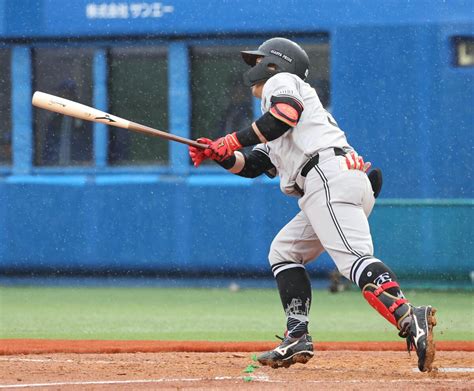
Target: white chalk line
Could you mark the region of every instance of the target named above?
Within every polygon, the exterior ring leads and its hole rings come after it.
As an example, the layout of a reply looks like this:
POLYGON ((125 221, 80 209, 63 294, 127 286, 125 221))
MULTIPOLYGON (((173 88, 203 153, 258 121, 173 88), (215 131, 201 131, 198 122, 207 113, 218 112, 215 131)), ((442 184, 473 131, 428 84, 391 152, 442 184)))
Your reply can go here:
MULTIPOLYGON (((440 367, 442 368, 437 368, 438 373, 439 372, 454 373, 470 373, 474 372, 474 367, 440 367)), ((420 372, 418 368, 412 368, 412 372, 420 372)))
MULTIPOLYGON (((91 385, 148 384, 152 384, 170 382, 191 382, 214 381, 244 381, 245 377, 252 381, 274 383, 292 383, 286 380, 271 379, 266 375, 255 375, 253 376, 242 376, 238 377, 226 376, 219 376, 211 378, 168 378, 154 379, 132 380, 117 380, 95 381, 81 381, 59 382, 40 383, 18 384, 0 384, 0 389, 15 388, 36 388, 41 387, 64 386, 78 385, 82 386, 91 385)), ((474 381, 463 379, 439 379, 435 380, 431 379, 415 379, 379 380, 363 380, 356 379, 352 380, 299 380, 298 383, 308 383, 317 384, 321 383, 328 384, 335 383, 339 384, 376 383, 431 383, 436 382, 436 384, 447 383, 453 383, 474 384, 474 381)))

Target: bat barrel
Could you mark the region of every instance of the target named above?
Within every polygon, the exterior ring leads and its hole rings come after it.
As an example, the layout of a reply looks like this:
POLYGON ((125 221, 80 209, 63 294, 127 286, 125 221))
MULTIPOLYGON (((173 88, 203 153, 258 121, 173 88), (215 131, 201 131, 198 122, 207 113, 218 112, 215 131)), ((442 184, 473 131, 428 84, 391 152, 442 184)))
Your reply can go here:
POLYGON ((36 91, 33 95, 32 100, 32 104, 36 107, 81 119, 105 124, 126 129, 137 132, 143 133, 148 135, 161 137, 173 141, 182 143, 199 148, 204 149, 208 148, 208 145, 199 143, 195 141, 159 130, 133 122, 127 120, 83 104, 66 99, 39 91, 36 91))
POLYGON ((127 129, 129 125, 130 121, 124 119, 86 105, 40 91, 36 91, 33 95, 32 100, 32 104, 36 107, 81 119, 105 124, 127 129))

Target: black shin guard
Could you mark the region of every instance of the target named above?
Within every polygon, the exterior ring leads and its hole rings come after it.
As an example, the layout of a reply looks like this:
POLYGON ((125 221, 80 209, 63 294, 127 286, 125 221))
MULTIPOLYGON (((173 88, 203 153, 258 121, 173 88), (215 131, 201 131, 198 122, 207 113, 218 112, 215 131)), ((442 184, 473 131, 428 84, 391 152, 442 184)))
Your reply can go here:
POLYGON ((390 322, 400 329, 402 322, 410 315, 410 307, 401 290, 394 272, 383 263, 375 259, 374 262, 367 264, 360 274, 356 282, 361 289, 364 297, 369 303, 373 307, 390 322))
POLYGON ((308 318, 312 296, 311 283, 306 269, 300 267, 296 267, 281 271, 277 274, 276 279, 282 304, 287 318, 287 328, 289 336, 297 338, 308 332, 308 318))

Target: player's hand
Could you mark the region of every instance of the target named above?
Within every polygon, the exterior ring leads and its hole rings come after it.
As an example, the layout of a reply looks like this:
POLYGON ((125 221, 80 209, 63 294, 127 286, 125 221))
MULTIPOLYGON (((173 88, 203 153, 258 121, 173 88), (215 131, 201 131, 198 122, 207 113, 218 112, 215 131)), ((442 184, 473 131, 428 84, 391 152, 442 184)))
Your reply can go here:
MULTIPOLYGON (((201 148, 190 146, 188 148, 189 154, 192 160, 194 165, 196 168, 205 160, 209 158, 204 152, 206 150, 201 148)), ((213 141, 207 138, 198 138, 196 141, 202 144, 211 145, 213 141)))
POLYGON ((349 170, 353 169, 358 170, 362 170, 360 171, 367 172, 370 168, 372 163, 368 162, 364 162, 364 161, 363 157, 358 155, 356 151, 351 151, 345 155, 346 163, 349 170))
POLYGON ((236 136, 235 132, 217 139, 211 143, 208 149, 204 150, 204 154, 209 158, 220 162, 227 159, 233 155, 234 151, 241 149, 242 147, 236 136))

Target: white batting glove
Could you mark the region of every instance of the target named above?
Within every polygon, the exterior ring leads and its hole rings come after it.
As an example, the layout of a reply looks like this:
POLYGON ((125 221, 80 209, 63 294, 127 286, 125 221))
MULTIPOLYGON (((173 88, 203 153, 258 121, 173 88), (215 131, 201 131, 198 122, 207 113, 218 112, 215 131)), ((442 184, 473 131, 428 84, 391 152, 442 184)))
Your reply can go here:
POLYGON ((368 162, 364 162, 364 161, 363 157, 358 155, 356 151, 351 151, 345 155, 346 163, 349 170, 353 169, 358 170, 362 170, 360 171, 367 172, 370 168, 372 163, 368 162))

